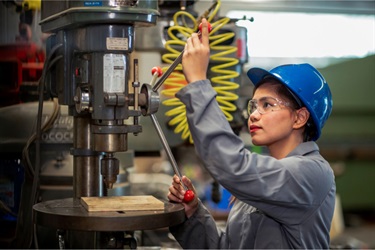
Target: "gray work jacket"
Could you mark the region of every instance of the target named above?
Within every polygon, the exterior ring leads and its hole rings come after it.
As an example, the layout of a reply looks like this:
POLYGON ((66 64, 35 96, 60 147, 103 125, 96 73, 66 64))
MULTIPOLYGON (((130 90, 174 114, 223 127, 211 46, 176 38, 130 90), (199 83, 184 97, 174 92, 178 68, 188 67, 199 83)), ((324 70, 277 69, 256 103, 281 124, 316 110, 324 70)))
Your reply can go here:
POLYGON ((187 118, 197 153, 203 161, 206 168, 212 176, 237 199, 228 216, 225 232, 218 229, 214 220, 203 204, 199 201, 199 207, 195 214, 181 224, 170 228, 171 232, 182 247, 187 249, 198 248, 224 249, 279 248, 329 249, 329 234, 335 201, 335 184, 333 172, 328 162, 320 155, 318 145, 314 142, 306 142, 301 144, 286 157, 279 160, 269 156, 253 153, 246 149, 241 139, 233 133, 231 128, 215 99, 216 94, 208 80, 191 83, 179 91, 176 95, 186 106, 187 118))

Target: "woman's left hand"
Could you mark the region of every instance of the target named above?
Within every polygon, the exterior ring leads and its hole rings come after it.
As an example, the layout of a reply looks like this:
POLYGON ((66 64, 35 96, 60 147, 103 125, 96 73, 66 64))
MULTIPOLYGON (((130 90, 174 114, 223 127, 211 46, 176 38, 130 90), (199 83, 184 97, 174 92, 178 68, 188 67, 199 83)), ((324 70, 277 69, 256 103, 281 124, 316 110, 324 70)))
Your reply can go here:
POLYGON ((169 188, 168 198, 169 200, 174 202, 181 203, 185 208, 185 213, 188 218, 192 216, 194 214, 198 207, 198 200, 194 186, 192 184, 191 180, 185 176, 182 177, 182 181, 183 183, 188 189, 189 190, 194 192, 194 198, 190 201, 185 201, 184 198, 186 191, 182 185, 181 181, 177 175, 174 175, 172 184, 169 188))

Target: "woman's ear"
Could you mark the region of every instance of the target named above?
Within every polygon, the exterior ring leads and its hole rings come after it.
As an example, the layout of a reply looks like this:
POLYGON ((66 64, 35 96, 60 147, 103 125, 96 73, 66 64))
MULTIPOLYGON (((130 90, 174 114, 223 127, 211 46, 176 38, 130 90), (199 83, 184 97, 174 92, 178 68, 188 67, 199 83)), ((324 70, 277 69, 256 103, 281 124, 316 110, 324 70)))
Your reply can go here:
POLYGON ((310 116, 310 114, 306 107, 299 108, 301 109, 296 110, 296 119, 294 124, 294 128, 298 129, 304 126, 307 122, 310 116))

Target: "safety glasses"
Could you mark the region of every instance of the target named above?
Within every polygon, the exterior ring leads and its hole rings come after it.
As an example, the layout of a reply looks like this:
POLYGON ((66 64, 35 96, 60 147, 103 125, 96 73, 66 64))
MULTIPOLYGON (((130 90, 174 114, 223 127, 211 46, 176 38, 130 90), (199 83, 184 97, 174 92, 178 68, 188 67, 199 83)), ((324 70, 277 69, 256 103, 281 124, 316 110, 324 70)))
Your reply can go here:
POLYGON ((277 111, 282 109, 282 106, 289 106, 289 103, 272 97, 263 97, 258 100, 253 99, 248 102, 248 106, 247 110, 249 115, 250 115, 255 112, 256 109, 262 115, 270 112, 277 111))

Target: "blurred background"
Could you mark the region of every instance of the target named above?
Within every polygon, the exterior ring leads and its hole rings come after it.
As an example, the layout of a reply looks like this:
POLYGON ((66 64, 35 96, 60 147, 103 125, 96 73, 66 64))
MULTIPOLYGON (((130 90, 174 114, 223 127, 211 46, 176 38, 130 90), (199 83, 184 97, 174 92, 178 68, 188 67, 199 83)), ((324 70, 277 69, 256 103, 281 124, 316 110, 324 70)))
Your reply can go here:
MULTIPOLYGON (((220 76, 224 77, 232 89, 222 95, 233 98, 227 108, 235 108, 226 115, 233 129, 244 141, 249 149, 264 154, 263 148, 253 146, 246 125, 246 102, 251 99, 252 87, 245 73, 252 67, 270 69, 281 64, 307 62, 317 67, 329 83, 333 98, 333 110, 317 142, 323 155, 330 163, 336 177, 337 193, 337 205, 331 231, 332 248, 366 249, 375 247, 375 38, 375 1, 326 1, 314 0, 274 1, 270 0, 182 1, 64 1, 0 0, 0 234, 0 247, 5 248, 58 248, 64 242, 78 248, 110 247, 108 242, 98 246, 97 238, 85 234, 88 243, 75 244, 74 232, 63 241, 62 234, 50 229, 46 210, 32 209, 35 204, 74 197, 96 196, 151 195, 165 201, 174 170, 152 120, 136 111, 139 104, 141 111, 158 119, 161 129, 182 173, 193 180, 201 198, 217 219, 218 225, 224 227, 229 208, 229 194, 205 172, 201 162, 196 156, 187 126, 179 116, 182 106, 174 101, 174 93, 186 83, 177 68, 160 89, 160 101, 153 98, 149 89, 139 88, 137 84, 154 82, 152 67, 158 66, 165 72, 181 50, 186 37, 185 32, 191 33, 201 15, 208 15, 214 25, 211 43, 210 77, 214 86, 221 86, 220 76), (106 84, 105 73, 113 74, 129 83, 129 87, 119 88, 123 95, 113 95, 97 90, 106 84), (118 54, 119 50, 123 51, 124 65, 122 60, 112 62, 115 66, 125 68, 125 75, 106 70, 102 53, 118 54), (103 94, 106 105, 127 108, 128 112, 103 110, 98 96, 103 94), (84 132, 91 132, 93 138, 80 138, 87 144, 83 151, 77 138, 84 132), (103 175, 95 174, 95 184, 84 177, 87 172, 99 172, 103 175), (108 40, 114 34, 132 42, 124 45, 120 40, 108 40), (43 221, 40 225, 32 223, 32 212, 43 221), (83 129, 89 120, 94 126, 93 131, 83 129), (126 145, 110 143, 118 136, 126 145), (54 53, 60 58, 51 63, 48 57, 54 53), (102 36, 107 38, 107 43, 99 41, 102 36), (117 123, 124 127, 112 130, 117 123), (116 122, 101 123, 102 119, 116 122), (96 130, 110 131, 104 134, 96 130), (119 169, 112 173, 113 166, 119 169), (113 175, 118 177, 109 182, 113 175)), ((155 227, 151 230, 145 221, 138 230, 128 230, 140 247, 179 248, 165 226, 157 223, 165 218, 155 216, 155 227)), ((57 224, 62 223, 60 215, 56 212, 57 224)), ((77 221, 85 221, 79 214, 77 221)))

